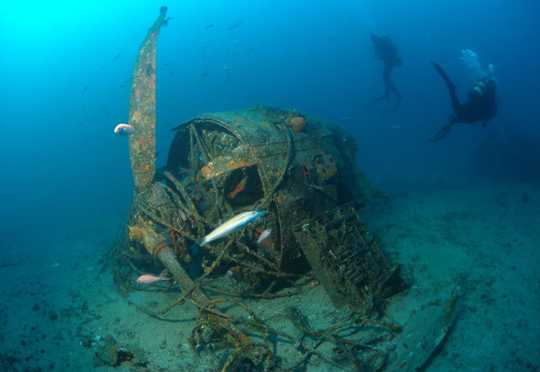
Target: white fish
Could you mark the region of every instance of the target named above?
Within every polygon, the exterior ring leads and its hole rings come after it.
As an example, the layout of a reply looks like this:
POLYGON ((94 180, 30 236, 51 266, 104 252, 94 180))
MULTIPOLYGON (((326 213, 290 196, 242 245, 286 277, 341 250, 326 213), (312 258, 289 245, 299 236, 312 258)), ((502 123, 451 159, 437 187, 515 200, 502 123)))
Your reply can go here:
POLYGON ((200 243, 201 247, 212 241, 220 238, 224 236, 228 235, 254 221, 261 216, 267 212, 261 211, 256 210, 239 214, 223 223, 202 239, 200 243))
POLYGON ((259 236, 256 241, 256 244, 259 245, 266 239, 268 238, 272 231, 273 230, 268 229, 266 230, 264 230, 259 236))
POLYGON ((119 124, 115 127, 114 132, 115 133, 119 135, 130 135, 135 133, 135 129, 132 125, 126 124, 119 124))
POLYGON ((184 213, 181 209, 177 210, 179 211, 179 214, 182 220, 185 221, 187 220, 187 215, 186 217, 185 211, 184 213))

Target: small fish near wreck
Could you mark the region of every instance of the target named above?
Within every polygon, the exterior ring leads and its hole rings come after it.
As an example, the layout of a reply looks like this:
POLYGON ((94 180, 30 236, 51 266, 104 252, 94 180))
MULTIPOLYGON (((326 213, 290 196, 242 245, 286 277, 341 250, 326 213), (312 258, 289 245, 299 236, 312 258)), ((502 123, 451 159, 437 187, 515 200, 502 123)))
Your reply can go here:
POLYGON ((146 284, 150 284, 155 283, 159 281, 167 281, 171 279, 172 278, 167 278, 163 276, 164 271, 163 273, 162 271, 159 276, 149 275, 142 275, 137 279, 137 283, 146 284))
POLYGON ((114 131, 117 135, 121 135, 122 136, 127 135, 131 135, 135 133, 135 129, 132 125, 126 124, 119 124, 115 127, 114 131))
POLYGON ((269 237, 272 231, 269 229, 265 230, 259 235, 259 236, 255 242, 257 246, 259 245, 265 240, 269 237))
POLYGON ((250 211, 239 214, 232 218, 226 221, 219 226, 201 240, 200 245, 202 247, 210 242, 232 233, 254 221, 267 212, 261 211, 256 210, 254 211, 250 211))

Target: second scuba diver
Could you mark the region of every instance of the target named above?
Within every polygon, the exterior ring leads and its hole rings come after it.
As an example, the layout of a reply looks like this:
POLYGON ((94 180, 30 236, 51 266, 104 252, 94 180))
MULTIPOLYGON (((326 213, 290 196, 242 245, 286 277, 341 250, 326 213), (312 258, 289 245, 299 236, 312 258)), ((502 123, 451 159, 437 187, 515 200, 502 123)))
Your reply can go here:
POLYGON ((446 83, 448 87, 454 113, 449 116, 449 122, 439 130, 439 131, 429 142, 435 142, 441 140, 447 136, 454 124, 459 123, 466 123, 468 124, 480 121, 485 128, 489 120, 496 116, 498 108, 496 92, 497 86, 494 79, 487 77, 477 80, 470 88, 468 92, 468 101, 461 105, 456 94, 456 86, 449 78, 442 68, 437 63, 431 62, 437 71, 446 83))
POLYGON ((370 106, 381 100, 390 98, 390 91, 396 96, 396 102, 393 109, 397 109, 400 105, 402 100, 402 96, 398 92, 391 79, 392 69, 397 66, 401 66, 403 63, 396 46, 389 36, 379 36, 375 34, 371 34, 371 39, 374 44, 374 50, 376 58, 384 62, 383 75, 382 73, 385 90, 385 94, 382 96, 371 101, 369 105, 370 106))

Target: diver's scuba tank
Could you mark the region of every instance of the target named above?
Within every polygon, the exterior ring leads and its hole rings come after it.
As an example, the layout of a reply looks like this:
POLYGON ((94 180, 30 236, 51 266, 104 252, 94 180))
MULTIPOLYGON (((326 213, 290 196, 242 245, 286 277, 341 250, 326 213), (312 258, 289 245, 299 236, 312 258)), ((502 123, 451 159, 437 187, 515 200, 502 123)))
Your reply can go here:
POLYGON ((470 101, 476 100, 480 100, 485 94, 488 88, 487 82, 486 82, 484 78, 475 82, 469 89, 468 93, 468 97, 470 101))
POLYGON ((469 89, 468 93, 468 97, 470 101, 480 100, 485 97, 489 90, 496 91, 496 84, 494 80, 486 78, 482 78, 474 83, 469 89))

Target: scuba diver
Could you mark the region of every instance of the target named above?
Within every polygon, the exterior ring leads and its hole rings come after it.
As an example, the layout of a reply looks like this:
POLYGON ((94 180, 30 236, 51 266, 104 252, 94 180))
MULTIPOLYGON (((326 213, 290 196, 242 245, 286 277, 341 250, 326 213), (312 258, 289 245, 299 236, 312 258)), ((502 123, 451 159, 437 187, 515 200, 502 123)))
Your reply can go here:
POLYGON ((498 110, 498 106, 496 93, 497 85, 494 79, 486 76, 478 80, 469 88, 468 94, 468 101, 461 105, 456 94, 456 86, 449 78, 440 65, 432 61, 431 62, 437 71, 446 83, 448 87, 454 113, 449 116, 449 122, 439 130, 439 131, 429 142, 436 142, 446 137, 455 123, 465 123, 470 124, 478 121, 482 121, 482 126, 486 127, 489 120, 496 116, 498 110))
POLYGON ((385 94, 381 97, 377 98, 369 103, 368 107, 381 100, 390 98, 390 91, 392 91, 396 97, 397 101, 393 108, 394 110, 398 108, 402 101, 402 97, 398 92, 395 86, 391 80, 391 74, 393 67, 402 65, 403 63, 397 48, 389 36, 383 36, 381 37, 375 34, 371 34, 371 39, 374 44, 375 57, 384 62, 383 74, 382 74, 385 87, 385 94))

